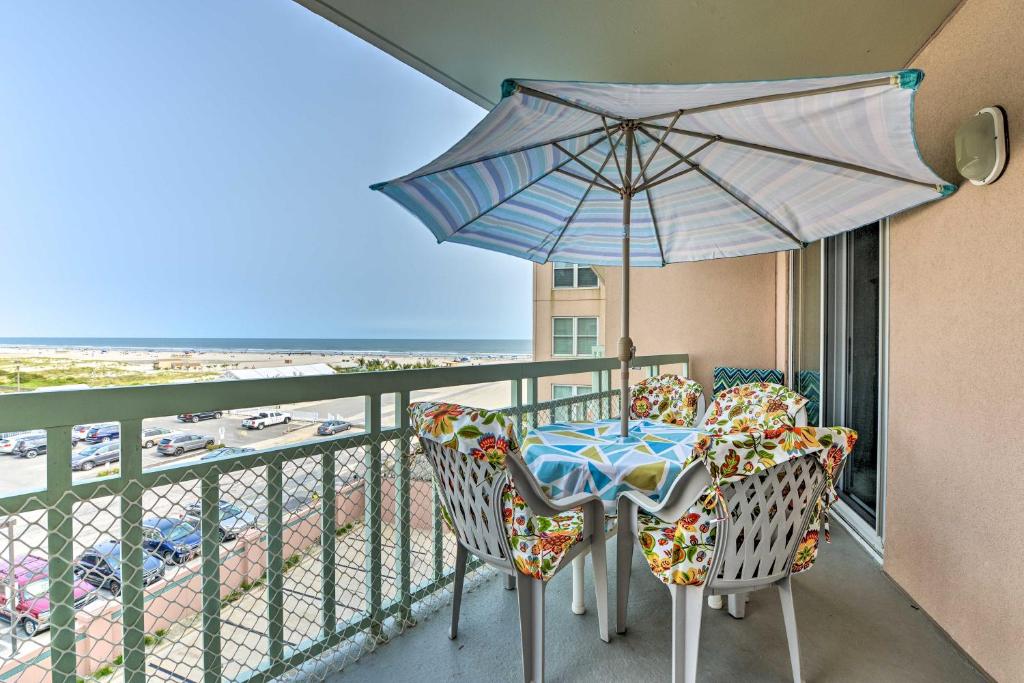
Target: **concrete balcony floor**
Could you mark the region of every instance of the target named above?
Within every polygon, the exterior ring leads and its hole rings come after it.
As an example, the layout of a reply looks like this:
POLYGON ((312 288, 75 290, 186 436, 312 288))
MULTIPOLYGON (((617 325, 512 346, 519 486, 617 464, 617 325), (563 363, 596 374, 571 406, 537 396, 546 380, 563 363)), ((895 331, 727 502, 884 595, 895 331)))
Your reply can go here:
MULTIPOLYGON (((948 639, 882 572, 879 567, 838 523, 833 523, 833 542, 822 549, 815 568, 793 579, 804 680, 809 681, 958 683, 986 680, 948 639)), ((522 681, 516 593, 504 590, 500 579, 495 576, 464 595, 458 640, 450 641, 447 636, 450 607, 444 607, 403 634, 327 679, 336 683, 428 681, 522 681)), ((589 560, 587 569, 586 614, 578 617, 570 611, 571 571, 565 570, 552 580, 546 592, 546 679, 552 681, 670 681, 670 607, 667 589, 654 577, 635 551, 628 634, 614 635, 614 547, 609 543, 609 561, 612 640, 607 645, 599 640, 589 560)), ((700 681, 791 681, 783 621, 775 589, 753 593, 743 620, 732 619, 727 612, 704 608, 698 674, 700 681)))

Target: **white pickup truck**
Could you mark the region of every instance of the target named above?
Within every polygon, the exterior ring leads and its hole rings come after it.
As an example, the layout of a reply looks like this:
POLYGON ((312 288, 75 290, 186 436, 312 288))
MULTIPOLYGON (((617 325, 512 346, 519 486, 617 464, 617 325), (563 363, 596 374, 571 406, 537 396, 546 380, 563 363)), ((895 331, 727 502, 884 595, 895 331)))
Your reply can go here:
POLYGON ((261 412, 257 415, 246 418, 241 423, 243 427, 250 429, 262 430, 267 426, 278 424, 288 424, 291 420, 291 416, 287 413, 275 411, 269 412, 261 412))

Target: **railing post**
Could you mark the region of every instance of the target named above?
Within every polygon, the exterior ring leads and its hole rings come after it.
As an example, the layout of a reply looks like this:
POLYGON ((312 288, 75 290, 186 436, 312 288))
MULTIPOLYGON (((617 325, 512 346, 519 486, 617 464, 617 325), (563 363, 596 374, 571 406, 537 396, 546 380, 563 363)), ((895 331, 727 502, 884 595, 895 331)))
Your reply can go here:
POLYGON ((75 612, 74 606, 73 541, 74 530, 73 519, 74 503, 70 465, 71 451, 71 427, 54 427, 46 430, 47 438, 46 475, 48 508, 47 513, 47 545, 49 560, 48 573, 49 577, 50 623, 51 679, 54 683, 76 683, 75 612))
POLYGON ((125 484, 121 494, 121 539, 122 543, 121 566, 122 579, 121 594, 123 609, 123 633, 122 638, 124 677, 125 683, 144 683, 146 676, 145 667, 146 663, 144 622, 145 618, 145 594, 143 585, 144 559, 142 520, 143 516, 142 453, 142 421, 138 419, 121 420, 120 429, 120 476, 125 484))
MULTIPOLYGON (((602 373, 604 377, 603 385, 605 392, 610 392, 612 388, 612 370, 606 370, 602 373)), ((612 397, 610 394, 605 397, 605 414, 607 418, 612 418, 612 397)))
POLYGON ((530 416, 530 426, 534 427, 538 426, 538 412, 536 408, 538 401, 538 377, 531 377, 527 379, 527 394, 526 398, 527 402, 531 407, 530 416))
POLYGON ((398 441, 397 484, 396 491, 397 504, 399 591, 399 618, 403 627, 412 622, 411 569, 411 545, 412 523, 411 479, 412 461, 410 430, 410 417, 407 409, 410 399, 410 391, 404 390, 395 394, 396 425, 401 431, 398 441))
POLYGON ((380 394, 366 396, 366 425, 370 440, 367 455, 366 501, 365 508, 366 548, 365 552, 368 614, 371 622, 370 630, 374 637, 379 637, 383 627, 382 558, 383 532, 382 513, 382 452, 380 440, 381 424, 381 398, 380 394))
POLYGON ((267 557, 268 600, 267 604, 268 622, 268 656, 271 663, 276 663, 284 659, 284 621, 283 594, 284 573, 283 542, 283 465, 280 459, 274 458, 267 466, 267 504, 268 526, 267 557))
POLYGON ((322 486, 321 509, 322 530, 321 537, 321 571, 322 593, 321 607, 323 635, 324 639, 333 639, 337 630, 337 611, 336 607, 337 557, 336 551, 337 537, 337 500, 335 452, 331 450, 322 454, 321 463, 322 486))
POLYGON ((511 397, 512 403, 516 410, 514 417, 515 426, 517 439, 522 439, 523 435, 523 415, 522 411, 523 407, 523 388, 521 379, 511 380, 511 397))
POLYGON ((222 680, 221 631, 220 536, 219 532, 220 516, 219 502, 220 496, 218 470, 211 468, 204 473, 201 480, 201 544, 202 560, 201 564, 203 612, 203 659, 204 683, 218 683, 222 680))
POLYGON ((433 551, 433 581, 438 582, 443 578, 444 572, 443 539, 443 521, 441 513, 441 502, 439 492, 435 481, 432 487, 432 529, 433 551))

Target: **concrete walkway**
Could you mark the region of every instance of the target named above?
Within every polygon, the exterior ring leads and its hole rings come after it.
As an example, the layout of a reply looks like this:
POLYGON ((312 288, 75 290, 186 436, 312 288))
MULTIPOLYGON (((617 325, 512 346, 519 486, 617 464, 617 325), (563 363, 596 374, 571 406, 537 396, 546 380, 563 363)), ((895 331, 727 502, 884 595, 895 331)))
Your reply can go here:
MULTIPOLYGON (((793 579, 805 681, 929 683, 985 681, 950 641, 903 595, 844 529, 833 523, 833 542, 822 549, 816 567, 793 579)), ((464 596, 459 638, 451 642, 446 635, 450 609, 444 607, 412 629, 328 678, 335 683, 429 681, 522 681, 516 593, 503 590, 500 579, 494 578, 464 596)), ((634 555, 629 631, 625 636, 614 636, 614 599, 611 595, 613 638, 608 645, 598 639, 592 585, 587 584, 587 614, 578 617, 570 612, 570 573, 565 570, 551 582, 546 593, 546 679, 552 681, 669 681, 671 647, 668 590, 654 578, 636 551, 634 555)), ((705 608, 698 671, 699 681, 791 681, 782 617, 775 590, 753 593, 744 620, 734 620, 725 612, 705 608)), ((614 549, 609 545, 610 579, 614 587, 614 549)))

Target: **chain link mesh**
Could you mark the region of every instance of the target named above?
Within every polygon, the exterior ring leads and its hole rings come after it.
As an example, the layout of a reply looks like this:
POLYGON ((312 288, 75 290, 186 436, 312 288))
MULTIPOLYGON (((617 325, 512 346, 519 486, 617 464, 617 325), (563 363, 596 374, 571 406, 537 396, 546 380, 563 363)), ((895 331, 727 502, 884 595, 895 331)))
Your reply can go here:
MULTIPOLYGON (((136 479, 122 480, 115 466, 106 466, 56 496, 45 491, 0 497, 0 521, 14 524, 0 529, 0 563, 4 605, 15 604, 13 620, 0 619, 0 681, 62 680, 68 669, 78 681, 120 681, 142 672, 148 679, 188 683, 214 679, 265 680, 276 677, 319 681, 393 638, 449 601, 457 544, 439 514, 440 505, 426 461, 415 457, 413 430, 388 427, 378 434, 344 435, 209 461, 200 459, 147 471, 136 479), (74 614, 67 629, 47 628, 62 609, 56 604, 49 613, 31 610, 33 594, 41 607, 69 578, 73 578, 74 614), (132 579, 130 539, 140 542, 141 574, 132 579), (73 563, 74 573, 60 573, 60 558, 73 563)), ((524 428, 567 420, 593 420, 618 414, 618 393, 605 391, 505 411, 519 418, 524 428)), ((466 580, 467 590, 492 573, 477 562, 466 580)))

